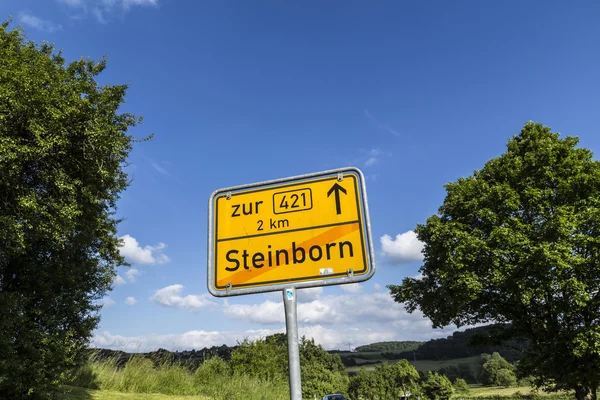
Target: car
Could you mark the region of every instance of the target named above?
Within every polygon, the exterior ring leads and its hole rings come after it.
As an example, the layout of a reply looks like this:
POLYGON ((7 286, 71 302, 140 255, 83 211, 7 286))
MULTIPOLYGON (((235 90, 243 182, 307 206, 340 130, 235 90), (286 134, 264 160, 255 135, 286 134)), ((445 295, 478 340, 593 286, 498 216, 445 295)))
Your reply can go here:
POLYGON ((323 397, 323 400, 348 400, 341 394, 328 394, 323 397))

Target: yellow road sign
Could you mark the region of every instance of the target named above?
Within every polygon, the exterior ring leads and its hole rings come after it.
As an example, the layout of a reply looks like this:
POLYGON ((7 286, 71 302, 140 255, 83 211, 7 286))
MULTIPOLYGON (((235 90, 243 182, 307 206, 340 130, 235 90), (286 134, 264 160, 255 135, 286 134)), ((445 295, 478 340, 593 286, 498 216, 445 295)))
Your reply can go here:
POLYGON ((209 203, 209 244, 208 289, 214 296, 225 296, 279 290, 283 286, 308 287, 357 282, 369 279, 374 274, 374 261, 363 174, 356 167, 337 170, 218 190, 212 194, 209 203))

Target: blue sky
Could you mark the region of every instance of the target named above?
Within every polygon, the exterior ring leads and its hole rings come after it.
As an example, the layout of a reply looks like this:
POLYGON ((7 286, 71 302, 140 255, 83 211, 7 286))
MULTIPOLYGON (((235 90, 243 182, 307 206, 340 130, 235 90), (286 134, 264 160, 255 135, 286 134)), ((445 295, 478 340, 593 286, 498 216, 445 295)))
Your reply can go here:
POLYGON ((346 348, 381 340, 421 340, 448 335, 454 327, 434 331, 420 313, 410 314, 389 298, 384 286, 418 274, 419 245, 410 232, 437 210, 444 198, 443 185, 482 167, 487 160, 502 153, 509 137, 518 133, 527 120, 542 122, 561 134, 580 136, 581 144, 600 154, 597 118, 600 104, 600 4, 594 1, 563 2, 555 1, 434 1, 326 2, 123 0, 6 0, 0 3, 0 15, 13 17, 13 26, 21 25, 32 40, 54 42, 68 59, 108 57, 108 68, 99 79, 104 84, 131 84, 123 109, 144 116, 144 124, 131 131, 137 138, 155 132, 153 141, 137 145, 131 156, 133 183, 119 202, 119 215, 125 217, 118 234, 126 239, 123 252, 134 267, 120 269, 115 287, 106 300, 94 345, 131 350, 202 348, 285 330, 281 293, 247 295, 224 300, 209 296, 206 286, 207 201, 212 191, 219 188, 353 165, 365 172, 378 270, 372 279, 357 286, 340 286, 302 291, 299 306, 300 334, 310 335, 327 348, 346 348))

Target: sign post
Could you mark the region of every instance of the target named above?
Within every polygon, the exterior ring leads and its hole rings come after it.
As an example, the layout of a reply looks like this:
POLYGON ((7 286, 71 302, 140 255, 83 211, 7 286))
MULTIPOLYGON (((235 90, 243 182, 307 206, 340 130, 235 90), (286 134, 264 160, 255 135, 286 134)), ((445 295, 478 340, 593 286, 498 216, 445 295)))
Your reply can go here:
POLYGON ((288 342, 291 400, 301 400, 300 362, 298 344, 297 304, 296 289, 363 282, 371 278, 375 272, 375 261, 364 176, 358 168, 349 167, 339 169, 221 189, 212 193, 209 203, 207 287, 212 296, 223 297, 277 291, 282 291, 285 311, 288 342))
POLYGON ((301 379, 300 359, 299 352, 298 334, 297 313, 296 288, 293 287, 284 289, 283 294, 283 298, 285 313, 288 348, 289 381, 290 387, 290 400, 302 400, 301 379))

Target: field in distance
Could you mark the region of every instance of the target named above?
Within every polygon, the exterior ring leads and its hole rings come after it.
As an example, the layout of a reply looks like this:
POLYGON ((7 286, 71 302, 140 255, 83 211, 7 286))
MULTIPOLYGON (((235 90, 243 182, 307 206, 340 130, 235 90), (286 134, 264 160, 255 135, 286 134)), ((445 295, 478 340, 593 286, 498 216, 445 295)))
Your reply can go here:
POLYGON ((73 387, 67 387, 64 394, 58 398, 61 400, 212 400, 208 397, 200 396, 183 396, 159 394, 131 393, 126 393, 114 391, 96 390, 73 387))
MULTIPOLYGON (((517 398, 521 398, 517 396, 517 394, 526 395, 530 394, 534 391, 529 387, 487 387, 479 385, 472 385, 470 388, 470 394, 464 398, 492 399, 516 397, 517 398)), ((547 393, 540 390, 535 394, 548 399, 546 400, 570 400, 574 399, 574 394, 564 392, 558 393, 547 393)), ((461 398, 461 396, 456 396, 453 398, 461 398)))

